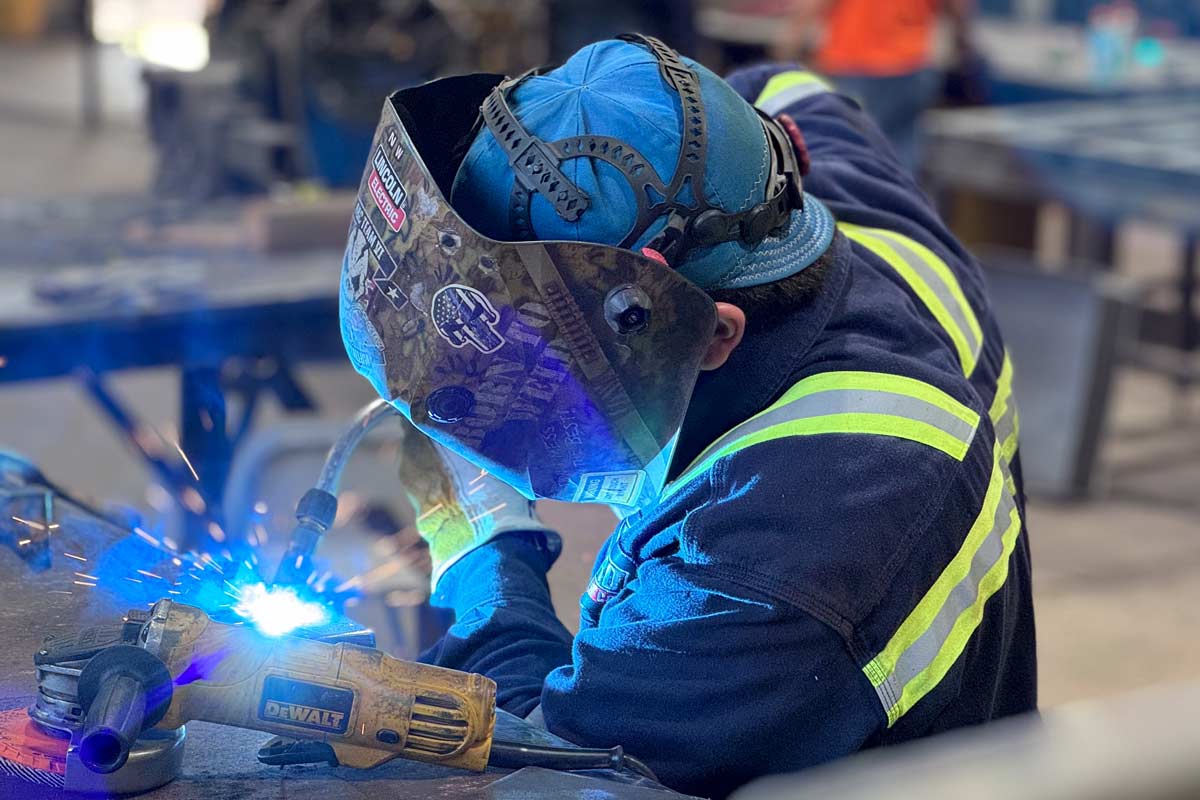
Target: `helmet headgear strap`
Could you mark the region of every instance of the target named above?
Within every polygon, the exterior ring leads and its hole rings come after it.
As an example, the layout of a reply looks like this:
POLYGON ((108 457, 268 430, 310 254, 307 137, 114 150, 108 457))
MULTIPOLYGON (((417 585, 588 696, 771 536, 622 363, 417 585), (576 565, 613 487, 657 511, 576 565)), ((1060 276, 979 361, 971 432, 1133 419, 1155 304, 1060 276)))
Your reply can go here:
POLYGON ((679 97, 683 127, 680 149, 671 181, 665 184, 652 166, 633 146, 613 137, 584 134, 548 143, 532 135, 512 113, 506 97, 521 81, 542 71, 533 71, 498 84, 481 105, 481 118, 506 154, 515 177, 510 200, 510 226, 516 239, 535 240, 529 204, 535 191, 548 201, 564 221, 577 222, 591 204, 591 198, 562 171, 565 160, 583 157, 599 159, 619 171, 630 184, 637 207, 637 219, 619 246, 632 247, 656 221, 666 215, 666 225, 645 245, 676 263, 690 250, 736 240, 752 248, 768 236, 779 232, 787 223, 793 211, 802 208, 801 171, 787 132, 774 120, 759 111, 771 158, 766 200, 740 212, 727 212, 709 202, 704 187, 708 138, 706 111, 701 94, 699 75, 675 51, 654 37, 628 33, 619 38, 646 47, 657 60, 662 79, 679 97))

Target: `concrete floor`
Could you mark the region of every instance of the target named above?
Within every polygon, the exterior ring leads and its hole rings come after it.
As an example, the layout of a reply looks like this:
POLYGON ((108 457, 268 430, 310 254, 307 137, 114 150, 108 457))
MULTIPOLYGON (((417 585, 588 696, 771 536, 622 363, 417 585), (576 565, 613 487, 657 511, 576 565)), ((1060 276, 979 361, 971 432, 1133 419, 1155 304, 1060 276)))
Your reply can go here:
MULTIPOLYGON (((1103 496, 1086 503, 1063 505, 1035 499, 1030 508, 1044 705, 1110 694, 1165 681, 1200 677, 1200 492, 1200 425, 1174 424, 1167 436, 1116 436, 1105 445, 1103 496)), ((113 58, 108 127, 86 135, 76 125, 74 70, 63 66, 70 49, 0 49, 0 201, 70 192, 83 194, 143 187, 151 170, 151 154, 135 124, 138 89, 126 63, 113 58)), ((145 507, 147 475, 69 381, 52 381, 0 388, 0 446, 31 455, 52 477, 89 494, 145 507)), ((568 549, 550 577, 560 614, 571 626, 595 549, 612 524, 606 510, 555 506, 546 512, 563 532, 568 549)), ((1184 412, 1169 386, 1144 374, 1130 373, 1121 375, 1112 428, 1119 432, 1169 421, 1184 412)), ((157 424, 175 418, 177 397, 174 374, 161 370, 122 375, 113 385, 145 420, 157 424)), ((316 395, 327 419, 341 419, 370 398, 370 388, 344 366, 304 369, 301 378, 316 395)), ((1200 421, 1200 400, 1193 396, 1186 416, 1200 421)), ((278 410, 268 407, 261 419, 264 426, 281 417, 278 410)))

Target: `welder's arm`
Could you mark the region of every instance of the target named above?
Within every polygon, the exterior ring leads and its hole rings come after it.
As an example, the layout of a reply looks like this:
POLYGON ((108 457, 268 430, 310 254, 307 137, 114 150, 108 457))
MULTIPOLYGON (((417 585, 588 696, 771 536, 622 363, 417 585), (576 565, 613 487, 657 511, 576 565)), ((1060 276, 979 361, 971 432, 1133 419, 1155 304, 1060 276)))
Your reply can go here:
POLYGON ((806 767, 857 751, 881 724, 880 704, 840 638, 829 628, 802 612, 744 588, 739 582, 717 579, 708 568, 665 560, 642 565, 629 591, 606 604, 599 626, 579 632, 574 642, 571 664, 555 670, 546 679, 540 710, 548 730, 584 746, 621 746, 645 760, 669 787, 703 796, 720 796, 755 776, 806 767))
POLYGON ((648 762, 667 786, 705 796, 721 794, 757 775, 800 769, 857 751, 882 722, 879 703, 840 638, 830 628, 801 612, 716 580, 702 568, 655 561, 639 569, 636 589, 606 604, 601 623, 572 639, 554 615, 538 549, 512 533, 470 553, 444 575, 436 601, 454 607, 458 619, 443 640, 421 658, 433 664, 483 673, 497 681, 499 706, 523 717, 540 704, 541 719, 550 731, 583 746, 621 746, 648 762))
POLYGON ((433 568, 431 579, 432 604, 455 611, 456 621, 443 640, 421 658, 426 661, 462 671, 483 673, 497 682, 499 706, 522 717, 536 705, 544 677, 551 669, 568 661, 570 636, 555 616, 545 576, 560 550, 559 536, 540 521, 531 503, 499 480, 414 430, 404 440, 400 479, 417 513, 416 528, 428 545, 433 568))
POLYGON ((432 600, 435 605, 453 609, 457 619, 442 640, 424 654, 420 660, 450 668, 484 674, 498 682, 497 701, 501 708, 524 718, 538 705, 544 680, 549 671, 571 661, 571 635, 556 618, 546 578, 549 565, 537 533, 507 533, 466 554, 440 579, 432 600))
POLYGON ((933 234, 954 255, 965 260, 970 257, 941 222, 932 203, 910 173, 898 160, 891 146, 873 119, 852 99, 837 92, 835 86, 826 81, 827 90, 800 92, 793 102, 782 103, 790 75, 812 75, 797 64, 773 63, 737 70, 725 79, 748 101, 769 109, 774 114, 785 113, 793 118, 803 134, 812 166, 803 181, 805 191, 826 202, 839 220, 891 229, 923 240, 933 234))

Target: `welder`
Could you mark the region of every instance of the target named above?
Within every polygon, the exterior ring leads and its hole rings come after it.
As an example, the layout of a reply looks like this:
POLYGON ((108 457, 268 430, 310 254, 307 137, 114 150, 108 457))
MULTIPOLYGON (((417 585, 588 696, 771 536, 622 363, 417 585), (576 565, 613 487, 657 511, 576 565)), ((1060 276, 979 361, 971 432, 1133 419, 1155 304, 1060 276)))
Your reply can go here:
POLYGON ((669 786, 707 796, 721 795, 757 776, 800 769, 846 755, 1036 708, 1034 627, 1011 363, 990 310, 981 273, 860 107, 799 67, 774 64, 720 77, 653 39, 632 35, 587 46, 559 67, 514 78, 462 76, 399 92, 388 100, 360 193, 342 280, 342 333, 357 369, 425 435, 411 435, 401 472, 433 559, 433 602, 454 610, 457 619, 427 660, 495 679, 499 705, 581 745, 619 745, 645 759, 669 786), (597 558, 574 638, 555 616, 546 577, 562 542, 533 512, 536 497, 609 504, 621 519, 597 558))

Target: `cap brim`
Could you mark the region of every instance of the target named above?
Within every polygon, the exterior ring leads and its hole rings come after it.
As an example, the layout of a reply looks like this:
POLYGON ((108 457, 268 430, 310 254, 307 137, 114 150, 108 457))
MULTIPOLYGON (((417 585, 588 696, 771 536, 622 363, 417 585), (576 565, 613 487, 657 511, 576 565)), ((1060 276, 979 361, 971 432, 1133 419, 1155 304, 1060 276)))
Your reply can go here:
POLYGON ((836 229, 836 221, 826 205, 810 194, 804 196, 804 208, 793 213, 786 229, 780 236, 767 238, 749 254, 743 267, 726 277, 718 284, 708 288, 717 289, 742 288, 774 282, 798 273, 818 260, 830 248, 836 229))

